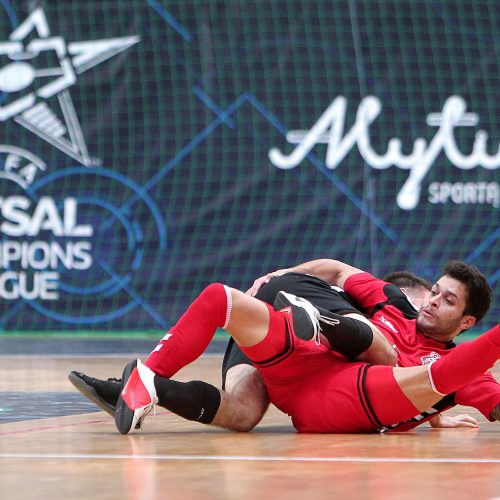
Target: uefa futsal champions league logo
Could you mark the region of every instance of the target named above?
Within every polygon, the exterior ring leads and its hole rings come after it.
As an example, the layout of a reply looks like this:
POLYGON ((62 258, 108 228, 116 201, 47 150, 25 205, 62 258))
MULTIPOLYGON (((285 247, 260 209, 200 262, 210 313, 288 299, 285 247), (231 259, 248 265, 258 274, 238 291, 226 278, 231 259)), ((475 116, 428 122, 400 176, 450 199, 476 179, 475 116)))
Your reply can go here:
MULTIPOLYGON (((459 169, 468 170, 477 167, 488 169, 497 169, 500 165, 500 147, 494 156, 487 153, 488 134, 483 130, 476 131, 472 152, 468 155, 461 152, 455 140, 454 132, 457 127, 470 127, 478 125, 479 119, 477 114, 468 112, 465 100, 460 96, 450 96, 446 101, 441 112, 431 113, 427 116, 427 125, 438 129, 430 141, 420 138, 415 139, 411 154, 402 154, 402 140, 395 138, 390 139, 385 154, 379 154, 372 147, 370 137, 370 127, 382 111, 382 103, 376 96, 368 96, 363 99, 358 108, 355 121, 350 130, 345 132, 347 100, 344 96, 338 96, 309 130, 291 130, 286 135, 287 142, 297 145, 289 155, 284 154, 277 148, 272 148, 269 152, 270 161, 279 169, 291 169, 297 167, 317 144, 327 144, 325 165, 329 169, 335 170, 356 145, 365 163, 375 169, 385 169, 392 166, 409 171, 409 176, 399 192, 396 199, 399 207, 405 210, 413 210, 419 203, 423 181, 439 155, 443 152, 452 164, 459 169)), ((500 207, 500 185, 495 182, 462 183, 434 182, 429 185, 429 202, 434 203, 443 203, 450 198, 456 203, 485 203, 496 207, 500 207)))
MULTIPOLYGON (((85 141, 69 90, 76 82, 79 75, 139 42, 138 36, 93 41, 75 42, 68 42, 60 36, 52 36, 43 8, 37 8, 10 35, 8 41, 0 42, 0 60, 5 63, 0 67, 0 91, 3 95, 0 105, 0 122, 13 120, 84 165, 89 166, 94 163, 88 153, 85 141)), ((14 157, 5 162, 5 175, 14 181, 18 173, 17 181, 24 187, 31 182, 36 172, 33 168, 19 168, 19 159, 16 160, 16 151, 13 149, 6 152, 14 157)), ((43 162, 32 164, 41 170, 45 169, 43 162)))
MULTIPOLYGON (((166 248, 166 232, 164 222, 155 203, 143 188, 127 177, 99 166, 100 161, 90 156, 70 92, 72 87, 78 84, 78 77, 138 43, 141 39, 136 36, 74 42, 52 33, 44 10, 40 7, 31 12, 18 26, 14 26, 7 40, 0 40, 0 127, 16 125, 27 130, 80 164, 56 171, 46 162, 21 145, 0 144, 0 236, 0 299, 8 301, 27 301, 32 308, 57 321, 76 324, 97 323, 113 319, 129 311, 137 305, 137 299, 130 287, 133 274, 142 267, 146 252, 144 217, 140 220, 135 213, 148 213, 148 228, 157 228, 154 253, 166 248), (67 302, 88 303, 88 315, 79 311, 76 315, 46 305, 60 300, 63 293, 67 302), (108 300, 115 296, 117 306, 107 308, 103 315, 96 314, 92 307, 96 300, 108 300), (118 202, 98 192, 100 185, 106 185, 106 192, 120 193, 118 202), (43 195, 44 187, 62 193, 60 198, 43 195), (24 193, 5 193, 8 186, 24 193), (72 191, 65 196, 66 185, 72 191)), ((13 11, 9 8, 9 17, 12 23, 13 11)))

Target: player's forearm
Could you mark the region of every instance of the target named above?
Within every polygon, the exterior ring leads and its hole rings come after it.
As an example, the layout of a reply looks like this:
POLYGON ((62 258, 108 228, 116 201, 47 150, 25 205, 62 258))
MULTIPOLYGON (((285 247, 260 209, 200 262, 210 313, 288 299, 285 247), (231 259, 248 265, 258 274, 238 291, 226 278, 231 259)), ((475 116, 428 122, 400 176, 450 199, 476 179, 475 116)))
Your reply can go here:
POLYGON ((259 289, 273 278, 288 273, 293 272, 313 275, 327 282, 332 285, 336 285, 340 287, 344 286, 345 281, 350 275, 362 272, 361 270, 339 261, 331 259, 316 259, 288 268, 278 269, 256 279, 246 293, 254 297, 259 289))
POLYGON ((343 286, 346 279, 353 274, 359 273, 363 271, 340 261, 332 259, 317 259, 303 263, 290 269, 290 271, 299 272, 310 274, 322 279, 332 285, 343 286))

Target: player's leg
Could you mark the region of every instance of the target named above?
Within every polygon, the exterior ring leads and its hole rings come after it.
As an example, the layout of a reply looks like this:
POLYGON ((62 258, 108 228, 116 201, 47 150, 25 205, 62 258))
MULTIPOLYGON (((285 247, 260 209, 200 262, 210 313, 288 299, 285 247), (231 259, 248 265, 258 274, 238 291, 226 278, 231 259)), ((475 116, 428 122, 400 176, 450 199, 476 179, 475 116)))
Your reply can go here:
MULTIPOLYGON (((212 385, 203 381, 180 382, 165 378, 155 377, 154 382, 159 405, 187 420, 213 425, 236 431, 249 431, 259 423, 268 407, 269 401, 261 375, 252 365, 241 364, 229 367, 226 377, 226 391, 220 391, 212 385)), ((80 372, 72 371, 68 377, 72 383, 84 396, 113 417, 122 387, 121 379, 113 379, 103 380, 88 376, 80 372)))
POLYGON ((365 365, 362 369, 362 375, 358 377, 358 386, 357 390, 363 409, 375 428, 382 428, 404 422, 428 410, 446 394, 450 394, 478 378, 490 368, 500 356, 500 330, 498 326, 473 341, 464 343, 453 349, 444 357, 430 365, 410 367, 391 367, 376 365, 365 365))
POLYGON ((262 418, 269 405, 269 399, 261 376, 252 365, 241 364, 232 367, 228 370, 226 378, 226 391, 221 391, 210 384, 202 381, 180 382, 160 376, 154 376, 154 384, 159 405, 188 420, 195 421, 241 432, 247 432, 254 428, 262 418))
POLYGON ((394 368, 394 375, 400 387, 407 397, 418 409, 422 411, 427 409, 447 394, 453 393, 465 385, 472 382, 491 368, 500 357, 500 328, 498 325, 471 341, 459 345, 453 349, 444 357, 429 365, 417 367, 401 368, 394 368))
MULTIPOLYGON (((314 304, 320 314, 321 322, 320 326, 323 342, 326 340, 329 346, 334 350, 342 354, 351 360, 369 361, 374 364, 385 364, 393 366, 397 361, 397 355, 394 349, 388 341, 375 326, 359 314, 346 312, 353 309, 334 291, 329 294, 331 303, 329 310, 314 304), (330 310, 334 308, 345 312, 341 315, 330 310)), ((276 296, 274 303, 275 309, 286 307, 290 304, 304 299, 304 297, 281 291, 276 296)), ((309 340, 302 332, 301 338, 309 340)), ((323 295, 328 294, 325 289, 323 295)))
POLYGON ((360 313, 347 294, 340 289, 334 288, 326 282, 317 277, 301 273, 292 272, 280 276, 274 277, 260 288, 255 296, 257 298, 272 305, 277 295, 281 290, 298 296, 307 299, 317 307, 329 310, 338 314, 355 313, 360 313))
MULTIPOLYGON (((147 360, 153 359, 153 366, 156 357, 156 367, 159 373, 162 369, 173 373, 200 355, 209 343, 217 327, 223 327, 227 321, 228 309, 227 297, 229 293, 227 288, 219 284, 213 284, 205 290, 171 331, 161 341, 147 360), (191 323, 193 330, 203 332, 205 335, 181 335, 182 330, 189 330, 189 323, 191 323), (173 337, 167 348, 163 349, 166 342, 173 337), (156 355, 161 349, 163 358, 156 355), (174 335, 176 327, 178 335, 174 335)), ((179 391, 179 398, 170 396, 176 392, 171 390, 173 383, 168 387, 163 383, 160 393, 160 400, 166 407, 188 418, 193 414, 192 401, 201 396, 200 406, 203 411, 208 407, 216 410, 220 401, 220 394, 218 390, 209 384, 195 381, 184 385, 184 390, 179 391)), ((133 373, 136 387, 135 391, 127 391, 130 406, 136 408, 140 406, 144 406, 143 413, 147 413, 158 400, 154 380, 154 373, 140 362, 135 370, 135 361, 124 369, 127 380, 133 373), (139 370, 143 375, 143 379, 148 382, 145 387, 138 375, 139 370)), ((115 413, 115 421, 117 417, 115 405, 118 401, 108 401, 108 395, 102 393, 103 386, 98 382, 103 382, 106 393, 110 384, 100 380, 90 378, 76 377, 77 387, 82 393, 108 412, 115 413)), ((122 412, 129 413, 122 399, 121 404, 122 412)), ((209 419, 211 412, 204 412, 204 418, 209 419)), ((133 425, 128 420, 124 425, 133 425)), ((134 428, 139 420, 133 423, 134 428)), ((117 418, 124 420, 123 416, 117 418)))
MULTIPOLYGON (((169 379, 155 377, 154 382, 159 405, 186 419, 238 431, 249 431, 261 420, 269 405, 269 399, 261 375, 231 337, 223 361, 223 386, 225 390, 221 392, 210 384, 201 381, 179 382, 169 379)), ((80 392, 102 409, 114 417, 117 401, 123 385, 121 379, 100 380, 73 370, 69 375, 69 379, 80 392)))
POLYGON ((212 424, 218 426, 237 431, 249 431, 255 427, 261 420, 265 413, 269 405, 269 398, 262 377, 256 368, 251 365, 245 364, 239 364, 228 369, 226 377, 225 388, 219 409, 213 419, 212 424))
MULTIPOLYGON (((172 381, 160 378, 155 381, 155 375, 170 377, 180 369, 196 359, 204 352, 218 327, 226 329, 240 345, 251 346, 263 340, 267 334, 269 322, 269 307, 262 302, 241 292, 219 284, 212 284, 204 290, 150 355, 144 365, 138 361, 136 367, 130 364, 125 368, 123 376, 125 385, 116 407, 115 422, 120 433, 127 433, 137 425, 159 401, 156 385, 163 392, 169 389, 163 385, 172 385, 172 381)), ((210 391, 208 399, 213 400, 216 395, 215 391, 210 391)))
POLYGON ((251 345, 261 340, 266 335, 268 324, 268 313, 267 306, 258 300, 232 288, 217 283, 209 286, 202 292, 160 342, 145 361, 145 365, 156 373, 165 377, 171 377, 180 369, 198 358, 205 350, 212 339, 217 328, 223 328, 231 334, 237 342, 251 345))
POLYGON ((394 366, 397 362, 397 354, 393 347, 376 326, 366 319, 350 300, 348 296, 343 292, 333 288, 326 282, 314 276, 298 273, 288 273, 281 276, 275 277, 257 291, 256 297, 270 304, 274 304, 277 294, 281 291, 306 299, 319 309, 322 315, 327 316, 339 322, 335 328, 325 323, 322 327, 323 334, 331 348, 352 360, 358 360, 376 364, 384 364, 394 366))
POLYGON ((341 346, 334 349, 345 355, 341 349, 348 353, 350 350, 354 350, 354 355, 349 358, 369 363, 394 366, 397 362, 397 352, 387 339, 376 326, 360 314, 352 313, 344 314, 344 317, 352 322, 348 328, 340 329, 330 330, 330 335, 326 338, 333 338, 329 342, 341 346), (368 343, 368 347, 364 348, 364 342, 368 343), (365 339, 372 339, 369 343, 365 339), (370 330, 371 336, 367 329, 367 326, 370 330))
POLYGON ((231 337, 226 348, 222 364, 222 386, 224 390, 224 396, 219 409, 212 424, 238 431, 249 431, 258 424, 266 412, 269 405, 269 398, 261 374, 253 365, 251 361, 241 350, 231 337))
POLYGON ((210 384, 202 381, 180 382, 160 376, 154 376, 154 384, 159 405, 186 419, 242 432, 248 432, 261 420, 270 402, 261 375, 252 365, 244 364, 236 364, 227 370, 225 382, 225 391, 221 391, 210 384))

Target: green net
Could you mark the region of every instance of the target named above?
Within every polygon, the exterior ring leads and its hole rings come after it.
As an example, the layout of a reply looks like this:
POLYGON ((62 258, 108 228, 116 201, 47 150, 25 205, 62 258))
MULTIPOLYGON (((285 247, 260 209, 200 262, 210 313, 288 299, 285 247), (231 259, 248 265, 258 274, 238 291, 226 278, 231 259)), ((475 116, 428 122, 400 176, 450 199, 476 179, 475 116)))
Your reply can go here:
POLYGON ((219 280, 243 290, 265 272, 319 257, 335 257, 380 276, 392 270, 407 269, 434 280, 449 259, 459 259, 479 266, 494 289, 494 304, 482 327, 493 325, 498 317, 500 166, 499 75, 500 26, 497 2, 407 1, 204 1, 130 0, 29 2, 0 1, 0 328, 4 330, 146 331, 169 328, 207 283, 219 280))

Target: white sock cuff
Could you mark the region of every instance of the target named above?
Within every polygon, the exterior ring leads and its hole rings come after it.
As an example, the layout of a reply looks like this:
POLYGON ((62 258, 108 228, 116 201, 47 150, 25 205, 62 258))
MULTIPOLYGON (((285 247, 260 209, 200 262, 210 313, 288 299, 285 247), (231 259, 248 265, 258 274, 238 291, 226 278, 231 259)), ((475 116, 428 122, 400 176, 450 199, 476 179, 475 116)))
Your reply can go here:
POLYGON ((433 391, 434 392, 442 396, 446 396, 446 394, 439 392, 436 388, 432 375, 431 366, 434 364, 432 363, 431 363, 427 365, 428 379, 429 377, 430 384, 433 391))
POLYGON ((155 386, 154 381, 155 373, 150 368, 145 365, 138 359, 137 362, 137 369, 140 377, 151 398, 153 403, 157 404, 158 400, 155 386))
POLYGON ((227 300, 227 304, 226 317, 225 322, 222 328, 226 328, 230 320, 232 309, 232 305, 233 305, 231 289, 225 285, 223 285, 226 293, 227 300))

